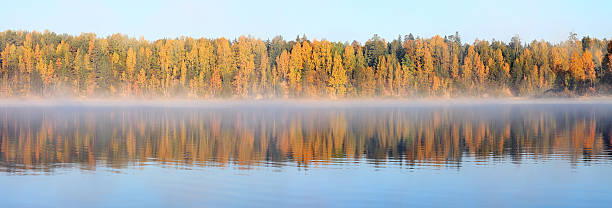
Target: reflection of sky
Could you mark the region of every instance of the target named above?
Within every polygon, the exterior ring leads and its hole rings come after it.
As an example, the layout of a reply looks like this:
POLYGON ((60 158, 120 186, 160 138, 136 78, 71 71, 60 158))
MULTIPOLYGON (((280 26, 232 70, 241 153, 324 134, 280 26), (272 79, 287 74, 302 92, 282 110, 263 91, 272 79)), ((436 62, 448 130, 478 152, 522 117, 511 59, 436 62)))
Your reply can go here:
POLYGON ((52 206, 71 207, 174 207, 243 207, 262 206, 283 207, 291 206, 308 207, 344 205, 348 207, 363 206, 395 206, 405 207, 411 205, 422 206, 531 207, 551 206, 555 207, 604 206, 611 202, 608 189, 612 184, 608 179, 612 169, 609 165, 589 165, 579 164, 575 167, 563 160, 554 160, 543 163, 531 163, 515 164, 507 163, 481 166, 466 163, 461 169, 417 169, 385 168, 375 169, 368 165, 356 165, 349 168, 316 168, 305 171, 294 167, 264 168, 241 170, 230 167, 213 167, 191 170, 146 166, 141 169, 126 169, 117 174, 108 169, 100 168, 95 172, 69 171, 63 174, 31 176, 0 176, 2 203, 4 207, 21 207, 25 204, 36 207, 52 206))
POLYGON ((387 39, 394 39, 400 34, 405 35, 411 32, 416 35, 429 37, 436 34, 449 35, 459 31, 467 42, 472 42, 476 38, 509 41, 513 35, 518 34, 528 42, 535 39, 544 39, 552 41, 566 40, 569 32, 577 32, 580 36, 588 35, 602 39, 612 37, 612 21, 608 21, 612 2, 608 0, 584 0, 580 1, 562 0, 520 0, 508 1, 486 0, 455 1, 449 0, 427 1, 412 1, 384 0, 380 1, 352 0, 327 1, 323 0, 295 1, 270 0, 258 1, 226 0, 220 1, 172 0, 128 1, 120 0, 98 1, 60 0, 45 1, 33 0, 3 1, 0 15, 0 29, 50 30, 54 32, 76 34, 83 32, 93 32, 104 35, 120 32, 135 37, 143 36, 148 39, 185 36, 202 37, 218 37, 223 36, 232 39, 237 36, 250 34, 265 39, 272 38, 276 35, 283 35, 285 39, 292 40, 298 35, 306 34, 309 38, 326 38, 333 41, 348 41, 357 40, 363 42, 376 33, 387 39))

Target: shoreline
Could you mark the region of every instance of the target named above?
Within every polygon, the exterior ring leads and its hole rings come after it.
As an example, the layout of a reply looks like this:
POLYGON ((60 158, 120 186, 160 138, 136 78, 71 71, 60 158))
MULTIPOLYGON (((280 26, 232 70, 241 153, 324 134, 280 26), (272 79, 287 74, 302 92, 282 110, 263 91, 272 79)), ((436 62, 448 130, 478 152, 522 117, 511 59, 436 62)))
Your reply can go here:
POLYGON ((366 98, 344 99, 235 99, 165 99, 101 98, 54 99, 38 98, 0 98, 0 107, 201 107, 224 108, 251 107, 304 107, 308 108, 317 107, 386 107, 451 106, 494 105, 542 104, 608 104, 612 105, 612 96, 597 96, 592 97, 556 98, 552 97, 548 98, 519 97, 499 98, 366 98))

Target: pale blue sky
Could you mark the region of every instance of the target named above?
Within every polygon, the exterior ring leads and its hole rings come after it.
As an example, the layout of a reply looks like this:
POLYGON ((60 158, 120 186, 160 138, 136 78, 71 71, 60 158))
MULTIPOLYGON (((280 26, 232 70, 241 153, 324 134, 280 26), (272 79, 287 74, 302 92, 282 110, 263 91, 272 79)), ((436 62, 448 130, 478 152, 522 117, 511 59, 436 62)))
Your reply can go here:
POLYGON ((231 38, 249 34, 264 39, 272 38, 277 35, 281 35, 286 39, 294 39, 297 35, 305 34, 309 38, 325 38, 332 41, 365 41, 375 33, 387 39, 394 39, 400 34, 412 33, 419 36, 429 37, 436 34, 449 35, 458 30, 465 41, 471 42, 476 38, 489 40, 494 38, 508 42, 514 34, 519 34, 523 40, 544 39, 556 42, 567 39, 569 32, 575 32, 580 36, 586 35, 599 38, 612 38, 612 22, 610 18, 612 11, 612 0, 515 0, 495 1, 491 0, 445 1, 399 1, 385 0, 355 1, 343 0, 336 1, 314 0, 292 1, 269 0, 247 1, 230 0, 212 1, 178 0, 168 1, 159 0, 141 1, 117 0, 97 1, 59 0, 51 1, 15 0, 3 2, 0 12, 0 30, 42 30, 47 29, 58 33, 79 34, 83 32, 93 32, 103 36, 115 33, 122 33, 134 37, 143 36, 149 40, 167 37, 173 38, 181 36, 204 37, 213 38, 221 36, 231 38))

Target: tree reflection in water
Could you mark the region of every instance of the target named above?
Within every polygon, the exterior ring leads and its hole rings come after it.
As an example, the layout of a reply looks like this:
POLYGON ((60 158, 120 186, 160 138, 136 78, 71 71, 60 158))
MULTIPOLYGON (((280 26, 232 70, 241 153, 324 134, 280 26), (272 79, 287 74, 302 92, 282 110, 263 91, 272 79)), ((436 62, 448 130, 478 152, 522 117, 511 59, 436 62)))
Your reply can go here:
POLYGON ((99 166, 122 168, 148 163, 193 166, 224 166, 231 164, 241 168, 251 168, 267 165, 311 167, 331 163, 365 161, 382 166, 394 164, 410 167, 425 165, 460 167, 465 160, 492 162, 520 162, 524 160, 544 160, 559 158, 574 163, 603 161, 610 158, 610 138, 612 131, 612 109, 601 105, 482 105, 484 106, 434 107, 415 107, 291 108, 190 108, 134 107, 6 107, 0 109, 0 170, 6 172, 35 171, 50 171, 62 167, 76 167, 90 171, 99 166))

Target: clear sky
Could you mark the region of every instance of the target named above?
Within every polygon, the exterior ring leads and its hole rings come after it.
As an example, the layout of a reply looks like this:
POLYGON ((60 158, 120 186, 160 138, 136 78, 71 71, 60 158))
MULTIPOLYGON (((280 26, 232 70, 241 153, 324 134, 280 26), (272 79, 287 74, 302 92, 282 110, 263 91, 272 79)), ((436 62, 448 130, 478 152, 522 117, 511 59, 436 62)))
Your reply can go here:
POLYGON ((216 38, 221 36, 231 38, 249 34, 264 39, 272 38, 277 35, 281 35, 286 39, 295 39, 296 35, 306 34, 307 38, 327 39, 333 41, 364 41, 376 34, 388 39, 394 39, 400 34, 412 33, 417 36, 429 37, 436 34, 449 35, 458 30, 464 41, 472 42, 476 38, 489 40, 494 38, 508 42, 513 35, 519 34, 522 40, 545 39, 554 42, 567 39, 569 32, 574 32, 581 36, 587 35, 603 39, 612 37, 612 0, 506 0, 502 1, 486 0, 472 0, 460 1, 446 0, 432 1, 428 0, 412 1, 372 0, 367 1, 331 0, 304 0, 300 1, 262 0, 225 0, 215 1, 177 0, 167 1, 157 0, 141 1, 119 0, 94 1, 72 0, 51 0, 43 1, 23 0, 3 1, 0 13, 0 30, 48 30, 59 33, 78 34, 85 32, 92 32, 104 36, 115 33, 122 33, 134 37, 143 36, 147 39, 172 38, 184 36, 216 38))

